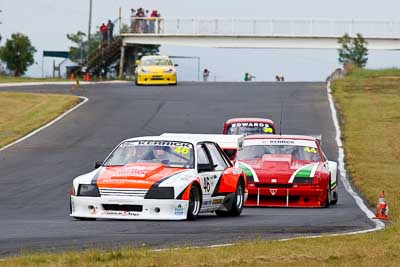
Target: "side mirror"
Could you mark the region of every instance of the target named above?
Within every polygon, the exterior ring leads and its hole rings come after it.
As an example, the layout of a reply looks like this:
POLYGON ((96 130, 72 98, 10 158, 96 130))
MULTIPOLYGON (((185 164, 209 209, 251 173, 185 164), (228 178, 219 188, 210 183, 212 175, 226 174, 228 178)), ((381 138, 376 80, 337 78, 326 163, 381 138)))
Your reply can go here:
POLYGON ((95 165, 95 169, 96 169, 102 166, 103 164, 103 162, 101 161, 96 161, 95 165))
POLYGON ((135 63, 136 65, 140 65, 140 60, 136 60, 135 63))
POLYGON ((233 161, 236 159, 237 153, 237 149, 223 149, 223 150, 230 160, 233 161))
POLYGON ((174 64, 174 67, 178 67, 179 65, 178 64, 174 64))
POLYGON ((199 173, 204 172, 208 172, 213 170, 213 168, 211 164, 198 164, 197 167, 199 173))

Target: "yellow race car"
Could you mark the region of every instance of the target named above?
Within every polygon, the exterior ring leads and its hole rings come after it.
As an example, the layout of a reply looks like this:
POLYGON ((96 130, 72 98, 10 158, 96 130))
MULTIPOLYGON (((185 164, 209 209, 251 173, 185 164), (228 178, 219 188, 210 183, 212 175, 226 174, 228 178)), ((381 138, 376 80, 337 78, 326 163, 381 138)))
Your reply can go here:
POLYGON ((177 66, 176 64, 174 65, 171 60, 168 56, 153 55, 151 56, 144 56, 136 62, 135 77, 135 85, 147 85, 164 84, 175 85, 177 84, 176 71, 175 66, 177 66))

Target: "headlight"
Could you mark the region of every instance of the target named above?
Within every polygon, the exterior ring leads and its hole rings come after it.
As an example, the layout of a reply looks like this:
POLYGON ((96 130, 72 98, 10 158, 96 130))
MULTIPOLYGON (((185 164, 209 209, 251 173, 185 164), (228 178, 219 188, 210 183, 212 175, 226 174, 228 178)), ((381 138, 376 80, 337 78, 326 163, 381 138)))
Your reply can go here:
POLYGON ((147 193, 145 196, 145 199, 174 199, 174 188, 172 187, 152 187, 147 193))
POLYGON ((164 70, 164 73, 173 73, 174 71, 174 69, 167 69, 169 70, 164 70))
POLYGON ((140 71, 143 73, 150 73, 150 70, 147 70, 143 68, 142 67, 140 71))
POLYGON ((100 197, 100 194, 97 185, 89 184, 80 184, 78 188, 78 192, 77 196, 94 197, 100 197))

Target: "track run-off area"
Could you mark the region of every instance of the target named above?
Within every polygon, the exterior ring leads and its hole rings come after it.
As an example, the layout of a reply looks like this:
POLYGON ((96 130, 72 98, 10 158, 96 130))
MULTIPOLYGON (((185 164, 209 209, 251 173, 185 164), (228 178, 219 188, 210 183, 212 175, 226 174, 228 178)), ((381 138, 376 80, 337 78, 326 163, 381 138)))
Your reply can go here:
POLYGON ((181 82, 177 86, 137 87, 130 83, 88 84, 71 91, 71 85, 48 85, 0 87, 0 91, 18 91, 48 93, 75 94, 90 99, 86 103, 42 131, 0 152, 0 257, 27 251, 45 251, 128 246, 148 246, 156 248, 175 246, 195 246, 220 244, 252 239, 276 239, 367 230, 375 226, 360 208, 339 181, 339 203, 327 209, 269 208, 245 208, 241 217, 221 218, 213 214, 201 215, 197 221, 130 221, 114 220, 78 221, 69 217, 69 192, 73 178, 93 169, 95 161, 101 161, 123 139, 139 136, 156 135, 166 132, 205 133, 221 133, 223 122, 232 117, 263 117, 273 119, 278 126, 282 115, 282 134, 322 134, 322 145, 329 159, 337 161, 338 149, 335 139, 336 134, 329 105, 325 83, 298 82, 288 83, 265 82, 243 83, 199 83, 181 82))

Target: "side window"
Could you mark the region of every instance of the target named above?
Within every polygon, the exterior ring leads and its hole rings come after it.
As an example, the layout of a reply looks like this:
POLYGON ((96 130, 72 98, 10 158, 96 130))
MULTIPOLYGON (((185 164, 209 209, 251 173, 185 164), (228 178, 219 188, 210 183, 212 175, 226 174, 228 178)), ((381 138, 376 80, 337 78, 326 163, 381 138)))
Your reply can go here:
POLYGON ((198 164, 210 164, 210 162, 207 156, 205 149, 202 145, 197 145, 197 158, 198 164))
POLYGON ((215 170, 218 171, 225 170, 228 166, 226 162, 222 156, 219 151, 215 146, 215 145, 211 143, 207 143, 206 145, 210 153, 214 164, 216 165, 215 170))

